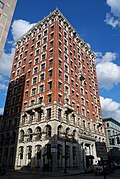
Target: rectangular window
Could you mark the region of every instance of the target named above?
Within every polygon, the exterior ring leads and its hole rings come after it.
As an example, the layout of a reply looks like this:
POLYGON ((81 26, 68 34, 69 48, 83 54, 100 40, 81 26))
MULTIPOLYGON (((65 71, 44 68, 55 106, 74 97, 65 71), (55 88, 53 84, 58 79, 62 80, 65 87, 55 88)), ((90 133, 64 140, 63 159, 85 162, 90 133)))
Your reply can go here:
POLYGON ((53 65, 53 59, 50 59, 49 62, 49 67, 53 65))
POLYGON ((45 60, 46 58, 46 54, 43 54, 42 56, 42 60, 45 60))
POLYGON ((58 74, 58 76, 61 77, 62 75, 62 73, 59 69, 58 74))
POLYGON ((52 77, 52 70, 49 70, 48 73, 49 73, 49 77, 52 77))
POLYGON ((53 50, 49 50, 51 51, 49 53, 51 58, 53 55, 53 50))
POLYGON ((40 42, 41 41, 37 42, 37 48, 40 47, 40 42))
POLYGON ((37 77, 34 77, 33 80, 33 84, 36 84, 37 80, 37 77))
POLYGON ((43 47, 43 52, 46 51, 47 47, 45 44, 43 47))
POLYGON ((38 50, 40 49, 36 50, 36 55, 39 55, 40 54, 40 50, 38 50))
POLYGON ((50 93, 48 96, 48 103, 52 102, 52 95, 50 93))
POLYGON ((40 75, 40 79, 41 81, 44 80, 44 73, 40 75))
POLYGON ((44 36, 47 35, 47 30, 44 31, 44 36))
POLYGON ((51 117, 51 108, 47 109, 47 119, 50 119, 51 117))
POLYGON ((45 69, 45 63, 42 63, 41 66, 41 70, 45 69))
POLYGON ((50 27, 50 31, 53 31, 54 29, 54 25, 50 27))
POLYGON ((44 92, 44 85, 40 85, 39 91, 40 93, 44 92))
POLYGON ((39 60, 39 58, 36 58, 35 61, 35 65, 38 64, 39 60))
POLYGON ((33 88, 32 91, 32 95, 33 97, 36 93, 36 88, 33 88))
POLYGON ((66 64, 64 68, 67 73, 68 71, 68 66, 66 64))
POLYGON ((58 119, 60 120, 61 119, 61 115, 62 111, 61 109, 58 109, 58 119))
POLYGON ((43 101, 43 97, 39 97, 38 102, 40 105, 43 101))
POLYGON ((35 67, 34 70, 34 74, 38 73, 38 67, 35 67))
POLYGON ((43 43, 46 43, 47 42, 47 38, 46 36, 43 40, 43 43))
POLYGON ((54 36, 54 33, 53 33, 51 34, 50 35, 51 40, 54 36))
POLYGON ((68 84, 68 77, 69 76, 65 75, 65 80, 68 84))
POLYGON ((62 87, 62 83, 60 82, 58 82, 58 89, 61 89, 62 87))
POLYGON ((58 102, 61 103, 62 97, 59 93, 58 96, 58 102))
POLYGON ((48 84, 48 90, 51 90, 52 88, 52 81, 49 81, 48 84))
POLYGON ((50 47, 53 47, 53 41, 50 42, 50 47))

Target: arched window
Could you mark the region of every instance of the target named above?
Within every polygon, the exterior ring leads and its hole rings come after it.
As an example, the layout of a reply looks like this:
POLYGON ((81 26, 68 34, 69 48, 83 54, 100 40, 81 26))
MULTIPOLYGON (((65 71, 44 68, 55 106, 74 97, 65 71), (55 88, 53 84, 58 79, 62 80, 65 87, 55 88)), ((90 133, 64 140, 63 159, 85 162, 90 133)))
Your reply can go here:
POLYGON ((20 133, 20 137, 19 142, 24 142, 24 130, 21 130, 20 133))
POLYGON ((25 147, 21 146, 19 148, 19 155, 20 159, 23 159, 23 154, 24 148, 25 147))
POLYGON ((27 136, 28 136, 27 140, 28 142, 32 141, 32 135, 33 137, 32 130, 30 127, 27 131, 27 136))
POLYGON ((41 139, 41 128, 39 127, 38 126, 35 130, 36 137, 35 140, 38 141, 41 139))
POLYGON ((73 139, 77 138, 76 137, 76 130, 73 130, 73 139))
POLYGON ((120 138, 119 137, 115 138, 117 139, 117 144, 120 144, 120 138))
POLYGON ((86 117, 86 112, 84 108, 82 108, 82 116, 85 117, 86 117))
POLYGON ((51 136, 51 127, 52 126, 48 125, 46 127, 46 139, 49 139, 51 136))
POLYGON ((27 146, 27 153, 28 159, 31 159, 32 155, 32 146, 27 146))
POLYGON ((57 133, 58 137, 62 136, 62 127, 63 126, 59 125, 57 131, 57 133))
POLYGON ((70 129, 71 128, 66 128, 66 137, 69 137, 70 129))
POLYGON ((36 150, 36 156, 38 160, 41 159, 41 145, 37 145, 35 146, 36 150))

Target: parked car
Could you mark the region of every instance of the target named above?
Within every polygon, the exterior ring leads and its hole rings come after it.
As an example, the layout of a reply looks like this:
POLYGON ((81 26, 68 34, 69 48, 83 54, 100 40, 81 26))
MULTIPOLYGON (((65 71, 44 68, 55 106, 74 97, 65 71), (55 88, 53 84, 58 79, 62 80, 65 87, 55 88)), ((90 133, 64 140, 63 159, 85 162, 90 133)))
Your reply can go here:
POLYGON ((5 175, 6 174, 6 170, 4 166, 1 164, 0 165, 0 175, 5 175))

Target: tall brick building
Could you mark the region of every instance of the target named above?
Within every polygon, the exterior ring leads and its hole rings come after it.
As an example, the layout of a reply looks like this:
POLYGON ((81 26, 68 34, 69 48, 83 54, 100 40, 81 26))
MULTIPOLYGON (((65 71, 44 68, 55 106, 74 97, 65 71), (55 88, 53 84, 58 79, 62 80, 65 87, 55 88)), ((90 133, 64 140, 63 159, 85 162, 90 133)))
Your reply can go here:
POLYGON ((3 145, 0 149, 2 158, 0 159, 7 165, 15 166, 15 168, 21 168, 26 166, 42 168, 43 165, 48 164, 54 168, 59 167, 64 167, 66 162, 67 167, 77 167, 85 168, 92 163, 97 163, 99 159, 97 156, 95 143, 97 141, 104 142, 105 138, 104 133, 98 88, 95 65, 94 63, 95 55, 89 47, 79 36, 74 29, 58 9, 56 9, 31 29, 16 42, 16 49, 10 80, 6 102, 4 113, 4 119, 1 124, 1 129, 0 134, 3 145), (13 153, 13 157, 11 160, 11 151, 13 153))

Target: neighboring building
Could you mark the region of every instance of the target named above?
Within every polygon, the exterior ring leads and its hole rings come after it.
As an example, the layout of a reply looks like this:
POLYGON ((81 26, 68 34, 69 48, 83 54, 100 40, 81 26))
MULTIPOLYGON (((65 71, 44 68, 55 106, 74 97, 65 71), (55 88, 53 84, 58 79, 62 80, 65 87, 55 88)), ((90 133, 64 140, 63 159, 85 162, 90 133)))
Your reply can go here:
POLYGON ((4 49, 4 47, 6 40, 10 25, 14 11, 16 3, 17 0, 0 0, 0 59, 2 58, 2 54, 4 49))
POLYGON ((96 142, 104 142, 105 138, 104 127, 103 127, 101 110, 96 71, 94 62, 95 56, 89 47, 78 35, 70 24, 57 8, 56 9, 31 29, 16 42, 16 50, 8 90, 4 113, 4 117, 0 133, 2 145, 1 150, 2 162, 8 166, 15 166, 15 168, 22 168, 26 166, 42 168, 44 164, 52 165, 53 168, 64 166, 66 160, 67 167, 72 167, 77 166, 83 168, 90 165, 90 163, 97 163, 99 159, 96 153, 96 142))
POLYGON ((114 119, 112 118, 104 118, 103 121, 105 126, 106 138, 107 151, 109 152, 110 150, 114 148, 118 148, 120 151, 120 123, 114 119))

